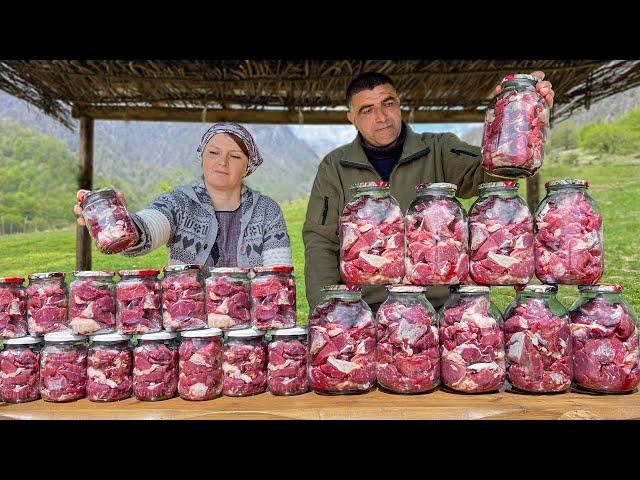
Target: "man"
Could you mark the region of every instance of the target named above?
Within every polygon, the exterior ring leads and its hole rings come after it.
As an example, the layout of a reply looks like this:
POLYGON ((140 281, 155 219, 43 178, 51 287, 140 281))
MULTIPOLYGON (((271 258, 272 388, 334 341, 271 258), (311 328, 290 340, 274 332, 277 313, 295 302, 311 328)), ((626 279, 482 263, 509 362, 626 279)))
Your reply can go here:
MULTIPOLYGON (((321 290, 324 285, 340 283, 339 264, 339 217, 345 205, 351 198, 350 186, 357 182, 385 180, 390 182, 391 194, 400 204, 402 210, 406 211, 415 197, 415 185, 425 182, 445 182, 457 184, 457 197, 466 198, 477 195, 477 186, 481 183, 501 180, 485 173, 481 166, 481 148, 461 141, 454 133, 415 133, 401 118, 401 103, 391 78, 383 74, 371 72, 361 74, 350 82, 345 95, 349 109, 347 117, 359 132, 355 140, 330 152, 320 163, 312 189, 303 231, 305 250, 305 276, 307 297, 311 310, 319 302, 321 290)), ((385 286, 363 287, 363 299, 375 310, 386 297, 385 286)), ((428 287, 427 296, 435 307, 442 305, 448 296, 449 290, 443 286, 428 287)), ((549 81, 538 81, 536 88, 552 107, 554 94, 549 81)), ((537 71, 531 74, 543 80, 544 73, 537 71)), ((500 93, 501 87, 497 86, 494 93, 500 93)))

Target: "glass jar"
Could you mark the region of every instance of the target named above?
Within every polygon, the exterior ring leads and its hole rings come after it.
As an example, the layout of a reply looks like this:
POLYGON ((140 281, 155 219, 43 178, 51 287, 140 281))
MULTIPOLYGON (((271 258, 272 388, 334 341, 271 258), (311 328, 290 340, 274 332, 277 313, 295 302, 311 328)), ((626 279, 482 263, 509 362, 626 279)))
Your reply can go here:
POLYGON ((376 384, 376 360, 375 345, 376 331, 375 320, 370 308, 362 299, 362 291, 355 286, 331 285, 323 287, 321 300, 310 315, 309 322, 309 348, 311 389, 321 394, 350 394, 367 392, 376 384))
POLYGON ((26 293, 23 285, 24 277, 5 277, 0 279, 0 339, 7 339, 25 336, 28 334, 28 330, 26 316, 26 293))
POLYGON ((76 335, 82 335, 110 333, 116 331, 116 312, 114 271, 77 271, 73 273, 75 279, 70 285, 69 310, 70 326, 76 335))
POLYGON ((345 206, 340 218, 340 273, 345 283, 357 285, 381 285, 400 283, 406 272, 403 261, 404 247, 404 232, 403 213, 398 202, 390 193, 389 182, 364 182, 352 185, 351 192, 353 196, 345 206))
POLYGON ((249 269, 245 268, 218 267, 210 269, 210 275, 206 280, 206 302, 208 326, 225 330, 247 328, 251 326, 251 310, 249 269))
POLYGON ((539 170, 543 163, 544 147, 547 126, 549 122, 549 107, 544 98, 536 91, 537 77, 524 74, 514 74, 505 76, 501 83, 502 91, 491 102, 486 110, 482 144, 483 164, 485 170, 495 176, 509 178, 520 178, 532 176, 539 170))
POLYGON ((264 340, 265 332, 252 328, 247 329, 233 330, 226 333, 227 337, 223 349, 223 370, 224 374, 223 385, 223 394, 229 396, 248 396, 263 393, 267 387, 267 350, 264 340))
POLYGON ((116 284, 117 313, 116 318, 117 330, 125 334, 141 334, 161 331, 163 322, 161 309, 162 301, 160 282, 157 277, 159 271, 154 269, 145 270, 123 270, 118 273, 122 280, 116 284))
POLYGON ((439 340, 436 311, 425 296, 426 287, 398 285, 387 287, 388 297, 378 310, 376 318, 377 326, 377 381, 383 387, 396 393, 424 393, 440 385, 440 361, 439 340))
POLYGON ((49 333, 64 331, 68 329, 68 308, 67 291, 64 272, 44 272, 29 274, 30 283, 26 290, 27 298, 27 309, 28 333, 33 336, 43 336, 49 333))
POLYGON ((305 328, 296 327, 287 329, 276 330, 272 332, 272 337, 268 347, 267 385, 271 394, 288 396, 302 394, 308 391, 309 387, 307 361, 308 352, 307 343, 307 332, 305 328))
POLYGON ((210 400, 221 395, 223 386, 222 351, 223 347, 222 330, 215 328, 187 331, 182 334, 182 339, 179 349, 179 375, 178 390, 180 397, 186 400, 210 400))
POLYGON ((297 319, 296 310, 296 292, 295 279, 293 275, 293 266, 276 266, 272 267, 257 267, 253 269, 254 275, 251 281, 251 294, 252 298, 251 313, 253 327, 259 330, 286 328, 294 327, 297 319))
POLYGON ((40 361, 40 374, 41 378, 40 393, 43 400, 53 402, 66 402, 80 399, 85 396, 87 379, 87 344, 85 336, 77 335, 67 331, 49 333, 44 336, 45 345, 41 352, 40 361))
POLYGON ((451 288, 451 296, 438 313, 441 348, 441 380, 446 387, 462 393, 479 393, 496 392, 503 386, 505 378, 505 345, 503 329, 503 321, 500 311, 490 300, 488 287, 480 286, 460 286, 451 288))
POLYGON ((39 373, 40 363, 40 351, 42 344, 42 338, 23 335, 22 337, 4 340, 4 348, 0 353, 0 400, 9 403, 22 403, 36 400, 40 398, 40 377, 39 373))
POLYGON ((107 254, 117 253, 136 244, 139 238, 138 231, 125 206, 117 196, 112 186, 103 189, 90 191, 81 202, 81 207, 83 211, 83 217, 90 234, 95 241, 97 247, 102 253, 107 254))
POLYGON ((525 202, 518 194, 518 184, 515 180, 507 182, 485 183, 478 186, 479 196, 472 206, 469 215, 470 243, 470 275, 474 282, 480 285, 526 285, 534 275, 533 218, 525 202))
POLYGON ((133 392, 137 399, 143 401, 156 401, 170 399, 176 395, 178 380, 178 350, 177 333, 163 332, 150 333, 137 336, 138 345, 134 349, 133 392))
POLYGON ((570 389, 572 376, 572 355, 570 325, 566 310, 556 298, 557 287, 548 285, 530 285, 517 293, 514 302, 506 309, 504 326, 507 358, 507 378, 513 388, 523 391, 541 393, 550 393, 563 392, 570 389))
POLYGON ((117 401, 129 398, 132 392, 132 384, 133 354, 129 342, 131 336, 117 333, 90 336, 91 343, 88 350, 87 369, 87 397, 90 401, 99 402, 108 402, 117 401))
POLYGON ((205 328, 207 324, 205 313, 205 296, 201 274, 201 264, 187 264, 185 265, 172 265, 165 267, 165 275, 161 283, 162 287, 163 313, 163 324, 166 331, 173 332, 205 328))
POLYGON ((588 390, 606 393, 621 393, 633 391, 640 382, 637 317, 633 307, 622 298, 623 285, 602 284, 591 286, 579 286, 580 295, 571 307, 570 313, 572 337, 574 380, 578 387, 588 390))
POLYGON ((604 270, 602 216, 597 205, 587 192, 588 181, 564 179, 545 183, 547 194, 536 208, 535 217, 535 245, 536 275, 544 284, 595 284, 600 278, 604 270))
POLYGON ((408 282, 417 285, 450 285, 466 282, 469 267, 468 248, 468 223, 465 210, 455 196, 456 185, 448 183, 425 183, 416 186, 417 196, 408 208, 406 219, 406 251, 405 262, 408 282))

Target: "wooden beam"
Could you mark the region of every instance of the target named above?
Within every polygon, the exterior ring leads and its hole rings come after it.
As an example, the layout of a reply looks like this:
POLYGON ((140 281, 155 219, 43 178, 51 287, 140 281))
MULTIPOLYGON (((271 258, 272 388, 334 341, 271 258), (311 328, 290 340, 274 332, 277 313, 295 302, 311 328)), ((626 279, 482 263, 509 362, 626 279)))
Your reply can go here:
MULTIPOLYGON (((300 124, 300 117, 298 111, 284 110, 248 110, 240 109, 218 110, 207 110, 203 119, 203 109, 193 108, 147 107, 80 106, 74 104, 71 115, 75 118, 89 117, 101 120, 189 122, 209 122, 228 121, 253 124, 300 124)), ((451 123, 484 122, 484 111, 440 110, 420 111, 416 110, 413 114, 413 123, 451 123)), ((346 111, 315 110, 302 112, 302 124, 348 124, 346 111)), ((403 110, 403 119, 408 120, 410 112, 403 110)))
POLYGON ((539 202, 540 198, 540 176, 541 175, 537 174, 533 176, 526 179, 526 198, 527 204, 532 214, 534 214, 536 208, 539 202))
MULTIPOLYGON (((90 190, 93 188, 93 151, 94 129, 94 119, 90 117, 84 116, 80 118, 79 139, 79 147, 78 151, 80 170, 78 188, 90 190)), ((88 229, 83 226, 77 225, 76 230, 76 270, 91 270, 91 239, 88 229)))

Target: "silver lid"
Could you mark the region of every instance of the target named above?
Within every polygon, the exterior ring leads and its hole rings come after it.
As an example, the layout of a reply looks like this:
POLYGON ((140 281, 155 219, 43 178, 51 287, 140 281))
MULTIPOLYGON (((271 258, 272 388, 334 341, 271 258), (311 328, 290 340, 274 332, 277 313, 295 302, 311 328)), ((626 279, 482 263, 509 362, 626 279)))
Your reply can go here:
POLYGON ((77 278, 94 277, 100 277, 111 278, 115 275, 115 271, 74 271, 73 276, 77 278))
POLYGON ((542 285, 535 284, 525 286, 523 291, 527 291, 535 293, 555 293, 558 291, 558 287, 556 285, 552 285, 540 284, 542 285))
POLYGON ((577 179, 570 179, 567 178, 563 179, 559 179, 545 182, 545 188, 548 189, 551 187, 556 187, 573 186, 589 188, 589 182, 585 180, 577 179))
POLYGON ((210 273, 212 274, 235 273, 241 273, 245 274, 249 272, 250 270, 249 268, 239 267, 210 267, 210 273))
POLYGON ((426 292, 427 288, 423 286, 405 285, 388 285, 387 289, 389 293, 422 293, 426 292))
POLYGON ((196 269, 199 270, 202 268, 202 264, 177 264, 173 265, 169 265, 164 268, 165 273, 173 273, 196 269))
POLYGON ((470 294, 486 294, 490 293, 490 288, 487 286, 465 285, 457 285, 450 288, 457 293, 470 294))
POLYGON ((24 337, 13 338, 4 340, 3 343, 6 345, 21 345, 38 344, 43 342, 42 337, 30 336, 22 336, 24 337))
POLYGON ((162 331, 158 332, 150 333, 139 335, 138 334, 137 339, 142 340, 168 340, 176 338, 177 334, 173 332, 162 331))
POLYGON ((93 342, 112 342, 127 341, 131 339, 131 335, 124 334, 117 332, 116 333, 102 334, 93 335, 90 337, 93 342))
POLYGON ((301 335, 306 335, 307 333, 307 329, 299 327, 293 327, 289 328, 281 329, 271 331, 272 338, 274 336, 278 336, 301 335))
POLYGON ((45 334, 44 339, 45 342, 73 342, 86 340, 87 337, 83 335, 77 335, 70 331, 62 331, 60 332, 54 332, 45 334))
POLYGON ((28 276, 29 280, 37 280, 55 278, 63 278, 66 276, 65 272, 36 272, 38 273, 33 273, 28 276))
POLYGON ((596 285, 579 285, 578 288, 579 292, 602 293, 619 293, 624 290, 624 286, 619 284, 598 284, 596 285))
POLYGON ((200 338, 220 336, 223 334, 222 330, 218 328, 205 328, 207 329, 190 330, 181 332, 181 337, 186 338, 200 338))
POLYGON ((452 190, 455 192, 457 189, 457 185, 451 183, 439 182, 435 182, 431 183, 427 182, 425 183, 421 183, 416 186, 416 190, 427 190, 425 191, 434 190, 452 190))
POLYGON ((264 331, 257 330, 254 328, 247 328, 245 329, 231 330, 225 333, 227 334, 227 337, 233 338, 248 338, 264 336, 266 332, 264 331))

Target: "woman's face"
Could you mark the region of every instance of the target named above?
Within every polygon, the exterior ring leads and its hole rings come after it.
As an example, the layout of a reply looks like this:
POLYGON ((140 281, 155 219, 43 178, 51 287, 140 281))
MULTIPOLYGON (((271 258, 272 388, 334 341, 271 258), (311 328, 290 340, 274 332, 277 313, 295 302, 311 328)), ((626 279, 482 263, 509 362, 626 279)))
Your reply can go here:
POLYGON ((248 167, 248 158, 232 138, 231 136, 225 133, 220 133, 213 136, 206 145, 203 154, 203 171, 206 183, 221 190, 232 190, 239 187, 246 172, 248 167))

